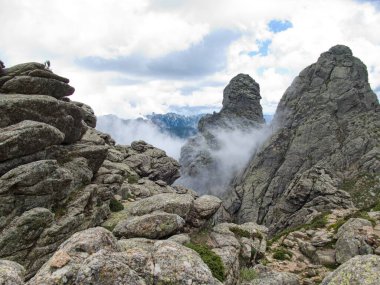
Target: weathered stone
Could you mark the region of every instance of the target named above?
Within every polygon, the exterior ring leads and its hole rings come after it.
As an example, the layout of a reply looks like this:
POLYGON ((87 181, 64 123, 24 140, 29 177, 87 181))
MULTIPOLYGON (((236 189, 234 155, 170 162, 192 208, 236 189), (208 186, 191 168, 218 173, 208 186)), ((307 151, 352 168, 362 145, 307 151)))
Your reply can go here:
POLYGON ((66 265, 66 264, 70 262, 71 258, 66 252, 62 251, 57 251, 54 255, 50 261, 50 266, 53 268, 61 268, 66 265))
POLYGON ((343 284, 362 285, 375 285, 379 284, 380 276, 380 257, 375 255, 366 255, 362 256, 357 256, 349 260, 343 264, 337 269, 326 277, 320 285, 339 285, 343 284))
POLYGON ((185 221, 179 216, 175 214, 161 213, 153 213, 137 217, 133 217, 118 223, 113 231, 115 236, 127 238, 140 237, 152 239, 159 239, 167 237, 180 232, 183 228, 185 221))
POLYGON ((165 182, 170 185, 179 177, 179 165, 177 161, 172 158, 168 157, 164 151, 157 148, 155 148, 143 141, 132 142, 131 148, 136 152, 132 153, 124 162, 134 169, 139 176, 143 177, 147 177, 152 180, 161 180, 165 182))
POLYGON ((193 202, 193 197, 187 194, 181 194, 163 193, 165 194, 160 194, 138 201, 131 203, 127 210, 133 215, 142 215, 151 213, 155 211, 163 211, 167 213, 176 214, 186 220, 192 206, 193 202))
POLYGON ((369 254, 373 253, 371 246, 367 244, 366 239, 366 230, 372 230, 372 224, 368 220, 356 218, 351 218, 344 224, 339 228, 337 235, 338 239, 336 243, 336 261, 340 264, 344 263, 353 257, 357 255, 369 254))
POLYGON ((103 285, 125 284, 136 285, 146 285, 143 279, 133 270, 128 265, 128 258, 122 252, 109 252, 105 250, 101 250, 85 259, 77 274, 74 284, 103 285))
POLYGON ((23 122, 0 129, 0 161, 2 161, 34 153, 39 151, 49 146, 59 144, 64 140, 64 134, 57 129, 47 124, 33 121, 21 121, 23 122))
POLYGON ((324 266, 335 266, 336 264, 336 253, 334 249, 326 249, 324 250, 317 250, 316 253, 315 252, 319 264, 323 265, 324 266))
POLYGON ((299 285, 301 284, 297 275, 291 273, 283 272, 277 272, 263 266, 258 265, 254 267, 254 270, 256 270, 258 276, 253 280, 249 282, 242 282, 242 285, 299 285))
POLYGON ((369 187, 349 186, 348 181, 365 180, 359 176, 359 172, 374 173, 370 183, 376 183, 379 171, 378 156, 379 134, 376 130, 380 129, 379 106, 377 97, 371 89, 368 80, 366 66, 358 59, 353 57, 348 47, 336 46, 321 55, 317 62, 303 70, 287 90, 279 103, 274 120, 275 132, 255 156, 241 176, 236 179, 228 197, 223 206, 238 222, 253 221, 269 226, 271 234, 286 228, 300 225, 310 221, 315 214, 339 208, 353 208, 352 202, 359 207, 367 206, 377 194, 369 187))
POLYGON ((71 86, 55 79, 45 78, 40 77, 22 76, 16 76, 3 84, 0 90, 1 93, 22 94, 30 94, 45 95, 49 95, 56 98, 59 98, 72 95, 76 90, 71 86))
POLYGON ((220 206, 222 201, 218 198, 214 196, 208 195, 203 195, 194 201, 194 208, 197 213, 201 218, 205 218, 206 219, 210 217, 217 211, 220 206))
POLYGON ((44 64, 39 63, 35 62, 27 62, 29 63, 24 63, 20 64, 10 67, 3 69, 3 75, 9 76, 11 78, 15 76, 22 75, 26 75, 33 71, 38 70, 44 70, 45 68, 44 64))
POLYGON ((51 125, 65 134, 64 143, 72 143, 80 139, 87 128, 82 124, 82 116, 81 109, 75 105, 57 100, 49 96, 38 95, 34 96, 22 95, 8 95, 0 94, 0 127, 3 128, 20 122, 26 120, 30 120, 45 123, 51 125))
POLYGON ((36 69, 31 71, 27 73, 29 76, 36 77, 40 77, 54 79, 60 81, 64 83, 69 83, 69 79, 60 76, 53 73, 52 71, 45 68, 46 69, 36 69))
POLYGON ((6 260, 0 260, 0 284, 5 285, 23 285, 24 283, 24 278, 25 270, 22 266, 15 262, 6 260))
POLYGON ((96 122, 97 120, 93 110, 90 106, 81 102, 71 101, 70 103, 75 105, 81 108, 83 117, 83 119, 88 126, 92 128, 95 128, 96 126, 96 122))
MULTIPOLYGON (((90 279, 94 276, 98 276, 100 268, 97 267, 97 264, 94 265, 98 270, 87 272, 91 275, 86 275, 83 271, 83 269, 93 262, 93 258, 90 257, 101 251, 112 252, 116 252, 120 251, 120 248, 115 237, 110 232, 103 228, 92 228, 75 234, 65 242, 59 246, 58 250, 49 261, 45 263, 37 273, 27 284, 32 285, 46 284, 49 285, 64 283, 65 284, 78 284, 76 279, 83 280, 90 279), (64 254, 68 256, 71 259, 58 269, 54 261, 64 254)), ((79 283, 82 284, 95 284, 90 282, 91 283, 79 283)), ((104 261, 99 262, 104 265, 104 261)), ((105 284, 113 284, 111 283, 103 283, 105 284)), ((97 284, 103 284, 101 283, 94 283, 97 284)), ((112 264, 108 265, 112 267, 112 264)))
POLYGON ((53 220, 53 214, 48 209, 42 208, 35 208, 30 210, 23 213, 20 217, 13 220, 10 224, 2 233, 0 237, 0 257, 9 257, 15 255, 21 255, 25 257, 27 252, 23 253, 23 251, 27 250, 34 245, 35 241, 39 238, 44 229, 50 226, 53 220))
POLYGON ((178 284, 192 282, 191 284, 198 285, 204 284, 217 285, 221 284, 218 280, 214 279, 208 267, 194 251, 175 242, 169 241, 159 241, 155 243, 154 250, 154 259, 156 278, 158 284, 162 283, 163 284, 167 283, 178 284))
POLYGON ((212 275, 208 267, 194 251, 179 244, 171 241, 153 241, 145 239, 132 239, 117 241, 107 230, 100 228, 92 228, 74 235, 59 247, 59 252, 64 252, 72 259, 60 268, 51 267, 51 262, 57 253, 39 271, 27 284, 32 285, 43 284, 50 285, 63 283, 68 285, 81 284, 123 284, 140 285, 157 283, 158 284, 167 284, 222 285, 212 275))

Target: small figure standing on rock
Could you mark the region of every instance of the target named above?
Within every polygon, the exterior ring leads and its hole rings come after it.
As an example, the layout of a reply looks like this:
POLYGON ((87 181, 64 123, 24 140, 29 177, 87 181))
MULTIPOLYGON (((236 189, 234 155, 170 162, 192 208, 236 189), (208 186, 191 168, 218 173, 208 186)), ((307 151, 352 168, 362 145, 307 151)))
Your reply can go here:
POLYGON ((44 64, 46 69, 50 70, 50 62, 48 59, 47 62, 46 60, 44 64))

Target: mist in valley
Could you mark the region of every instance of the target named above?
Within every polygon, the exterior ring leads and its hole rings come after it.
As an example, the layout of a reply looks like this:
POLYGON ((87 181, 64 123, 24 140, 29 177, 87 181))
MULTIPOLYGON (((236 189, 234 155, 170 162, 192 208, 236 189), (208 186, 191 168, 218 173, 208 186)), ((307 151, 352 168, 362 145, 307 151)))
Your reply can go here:
POLYGON ((182 170, 181 177, 174 183, 191 188, 202 194, 212 194, 218 196, 222 196, 231 183, 232 179, 243 171, 252 157, 271 134, 273 130, 271 125, 265 125, 261 128, 247 128, 243 130, 241 126, 233 129, 215 129, 210 132, 214 138, 215 144, 209 144, 203 136, 199 136, 195 143, 186 146, 194 149, 191 151, 183 151, 183 155, 181 163, 185 161, 189 162, 182 170))

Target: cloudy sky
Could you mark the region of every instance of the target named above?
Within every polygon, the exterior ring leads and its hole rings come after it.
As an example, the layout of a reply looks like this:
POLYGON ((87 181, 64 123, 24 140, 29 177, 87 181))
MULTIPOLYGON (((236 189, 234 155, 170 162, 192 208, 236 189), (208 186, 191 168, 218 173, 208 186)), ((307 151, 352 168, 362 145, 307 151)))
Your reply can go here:
POLYGON ((320 54, 336 44, 344 44, 350 46, 355 56, 361 58, 368 68, 370 83, 376 93, 380 95, 380 0, 365 1, 353 0, 267 0, 263 1, 249 0, 48 0, 0 0, 0 58, 8 66, 27 61, 51 61, 53 71, 69 78, 76 91, 72 99, 90 104, 98 115, 113 113, 123 118, 131 118, 154 112, 161 113, 172 111, 183 113, 196 113, 217 110, 221 105, 223 89, 232 77, 239 73, 248 73, 260 84, 264 113, 269 114, 273 113, 280 98, 295 76, 306 66, 316 61, 320 54))

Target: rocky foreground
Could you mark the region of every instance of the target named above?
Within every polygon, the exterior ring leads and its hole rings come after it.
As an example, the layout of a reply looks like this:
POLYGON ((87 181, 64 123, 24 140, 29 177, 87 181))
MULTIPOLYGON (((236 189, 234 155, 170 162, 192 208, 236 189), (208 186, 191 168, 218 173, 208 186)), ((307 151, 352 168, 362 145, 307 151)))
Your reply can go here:
MULTIPOLYGON (((187 284, 297 285, 380 284, 380 203, 377 204, 379 166, 378 101, 369 86, 365 67, 345 46, 337 46, 321 56, 317 63, 305 69, 286 92, 280 104, 277 120, 281 126, 253 159, 243 176, 237 180, 230 198, 224 201, 211 195, 200 196, 192 190, 172 184, 179 176, 179 164, 160 150, 142 141, 133 142, 130 146, 116 145, 110 136, 96 130, 96 118, 90 106, 68 99, 74 91, 67 79, 57 75, 39 63, 28 63, 1 70, 0 81, 0 284, 125 284, 158 285, 187 284), (229 219, 240 223, 222 222, 229 219)), ((241 82, 252 82, 249 78, 244 77, 241 82)), ((234 94, 248 94, 235 89, 234 94)))

